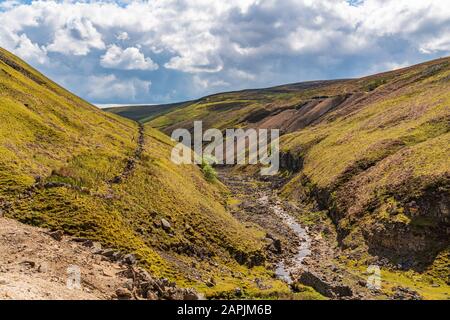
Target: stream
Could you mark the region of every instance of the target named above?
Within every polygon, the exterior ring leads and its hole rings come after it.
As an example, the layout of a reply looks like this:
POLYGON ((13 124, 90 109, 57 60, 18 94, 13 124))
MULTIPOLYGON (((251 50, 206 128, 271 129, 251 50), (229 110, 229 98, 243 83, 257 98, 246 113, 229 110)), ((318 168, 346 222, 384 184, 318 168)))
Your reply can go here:
POLYGON ((292 230, 299 239, 300 243, 297 248, 297 253, 292 257, 277 263, 275 271, 276 276, 289 284, 293 282, 291 274, 293 271, 297 270, 302 261, 311 253, 310 247, 311 245, 311 241, 306 229, 301 226, 296 220, 296 219, 287 213, 278 201, 274 204, 270 204, 268 196, 266 195, 258 199, 258 202, 262 205, 270 207, 275 215, 279 217, 283 222, 286 225, 292 230))
MULTIPOLYGON (((261 220, 254 221, 264 227, 265 224, 275 223, 279 224, 281 223, 285 225, 278 228, 287 229, 292 232, 294 236, 298 239, 298 244, 295 248, 294 253, 288 257, 282 258, 275 264, 275 276, 289 284, 293 283, 292 275, 301 268, 302 261, 311 254, 311 239, 306 228, 302 227, 293 216, 286 211, 277 195, 272 190, 267 183, 263 185, 255 186, 255 179, 248 176, 241 176, 231 173, 229 169, 225 168, 218 168, 220 180, 227 185, 237 198, 245 198, 245 202, 256 203, 257 207, 261 207, 263 211, 267 215, 276 218, 272 222, 261 220)), ((261 214, 255 214, 256 218, 261 214)))

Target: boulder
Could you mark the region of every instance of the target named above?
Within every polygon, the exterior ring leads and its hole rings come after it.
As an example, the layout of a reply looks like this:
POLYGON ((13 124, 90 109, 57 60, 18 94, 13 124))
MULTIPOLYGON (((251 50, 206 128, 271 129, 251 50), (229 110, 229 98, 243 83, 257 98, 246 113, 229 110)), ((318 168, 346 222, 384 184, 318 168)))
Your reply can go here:
POLYGON ((183 296, 183 300, 201 300, 201 296, 193 289, 191 288, 187 288, 189 289, 184 289, 183 296))
POLYGON ((166 219, 162 218, 161 220, 161 224, 162 228, 166 231, 170 231, 171 229, 171 225, 166 219))
POLYGON ((393 287, 394 294, 391 299, 398 300, 422 300, 422 296, 417 292, 411 289, 404 287, 398 286, 394 288, 393 287))
POLYGON ((128 254, 123 257, 123 261, 128 264, 131 265, 135 264, 137 261, 137 259, 135 255, 133 254, 128 254))
POLYGON ((116 295, 119 300, 128 300, 132 298, 133 296, 130 290, 126 288, 118 288, 116 291, 116 295))
POLYGON ((54 239, 58 241, 61 241, 63 237, 64 234, 62 230, 58 230, 56 231, 50 232, 49 235, 54 239))
POLYGON ((310 271, 303 271, 300 276, 298 280, 301 284, 311 287, 321 294, 325 296, 330 298, 343 297, 349 297, 353 295, 351 288, 345 285, 338 283, 331 282, 324 278, 310 271))
POLYGON ((115 252, 115 250, 111 249, 107 249, 103 250, 99 253, 106 257, 111 258, 112 258, 115 252))

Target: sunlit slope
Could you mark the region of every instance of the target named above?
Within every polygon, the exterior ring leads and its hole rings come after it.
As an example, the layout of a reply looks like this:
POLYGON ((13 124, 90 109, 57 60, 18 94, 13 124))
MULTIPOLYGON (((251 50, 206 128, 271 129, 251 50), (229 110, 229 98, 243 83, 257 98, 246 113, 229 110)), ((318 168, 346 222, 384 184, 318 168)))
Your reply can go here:
POLYGON ((450 226, 449 222, 450 194, 450 68, 449 59, 443 59, 397 72, 394 77, 384 77, 381 85, 359 103, 330 113, 318 124, 284 136, 282 140, 282 149, 302 161, 301 174, 294 178, 286 188, 286 193, 294 193, 302 186, 307 186, 310 192, 316 195, 325 207, 331 208, 331 213, 340 230, 344 246, 353 247, 364 242, 371 253, 387 257, 406 267, 423 268, 434 261, 435 256, 448 249, 450 226))
POLYGON ((61 166, 76 156, 88 157, 93 154, 100 155, 105 154, 109 159, 107 166, 102 172, 106 175, 112 175, 120 170, 126 157, 131 154, 135 146, 133 139, 137 134, 137 126, 133 122, 104 113, 61 88, 15 57, 4 50, 0 49, 0 142, 1 188, 2 192, 9 191, 8 185, 13 189, 32 184, 36 176, 48 176, 52 170, 61 166))
POLYGON ((181 285, 191 285, 208 294, 220 295, 239 287, 249 294, 260 291, 253 280, 257 277, 268 284, 266 292, 287 291, 287 286, 271 278, 272 274, 264 268, 264 257, 262 251, 264 232, 243 226, 226 211, 218 199, 221 193, 227 191, 218 183, 207 183, 197 166, 176 166, 169 160, 173 142, 157 131, 149 128, 144 130, 142 152, 137 156, 139 130, 136 123, 102 111, 83 101, 57 85, 8 52, 0 50, 0 208, 3 214, 27 223, 63 230, 70 234, 100 241, 105 246, 117 249, 124 253, 134 252, 154 274, 175 280, 181 285), (121 179, 117 180, 132 158, 136 158, 132 169, 121 179), (162 218, 168 221, 171 226, 162 228, 162 218))

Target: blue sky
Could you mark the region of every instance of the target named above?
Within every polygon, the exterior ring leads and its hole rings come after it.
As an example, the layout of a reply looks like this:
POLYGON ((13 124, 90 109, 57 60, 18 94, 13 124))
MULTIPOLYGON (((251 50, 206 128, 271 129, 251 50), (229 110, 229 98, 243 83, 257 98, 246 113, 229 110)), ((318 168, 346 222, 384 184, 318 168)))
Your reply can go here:
POLYGON ((199 0, 94 1, 0 1, 0 46, 10 50, 53 79, 90 102, 98 104, 149 103, 165 103, 190 99, 216 92, 259 87, 317 79, 349 78, 389 70, 448 55, 450 51, 450 7, 447 0, 416 1, 396 0, 231 0, 227 1, 199 0))

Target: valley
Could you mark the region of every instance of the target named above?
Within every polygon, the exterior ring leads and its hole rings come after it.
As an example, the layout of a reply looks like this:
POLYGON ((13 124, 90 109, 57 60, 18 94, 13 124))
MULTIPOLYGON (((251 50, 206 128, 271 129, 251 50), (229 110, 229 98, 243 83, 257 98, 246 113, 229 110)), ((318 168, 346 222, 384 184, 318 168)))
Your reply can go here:
MULTIPOLYGON (((339 249, 339 260, 350 274, 364 274, 369 266, 378 265, 389 280, 396 279, 386 287, 388 294, 403 284, 417 288, 428 298, 448 296, 450 262, 449 251, 449 154, 450 103, 449 88, 450 65, 448 57, 410 67, 357 79, 312 82, 287 85, 271 88, 222 93, 205 97, 144 122, 169 134, 176 128, 193 129, 193 121, 202 120, 204 128, 216 128, 223 130, 230 127, 248 128, 281 129, 280 148, 283 183, 271 188, 285 201, 310 208, 297 216, 299 222, 326 224, 328 229, 335 233, 332 240, 339 249)), ((256 176, 254 170, 249 166, 236 168, 237 175, 248 174, 256 176)))
POLYGON ((318 81, 220 94, 146 111, 144 107, 102 111, 72 94, 5 50, 0 49, 0 187, 1 245, 17 258, 0 264, 0 295, 6 298, 153 299, 255 299, 450 299, 449 221, 450 156, 450 57, 360 79, 318 81), (208 174, 202 166, 172 163, 170 156, 175 143, 169 136, 176 127, 192 130, 195 120, 202 120, 205 128, 280 128, 281 170, 277 176, 259 176, 259 166, 219 166, 211 168, 208 174), (70 292, 64 287, 65 267, 78 264, 90 291, 70 292), (53 277, 39 274, 38 267, 43 262, 52 264, 55 292, 45 292, 45 283, 53 277), (369 287, 374 265, 381 270, 381 287, 369 287), (92 268, 114 280, 108 288, 90 272, 92 268), (111 112, 125 112, 128 119, 111 112), (67 257, 81 253, 80 259, 67 257), (52 238, 56 231, 59 241, 52 238))

